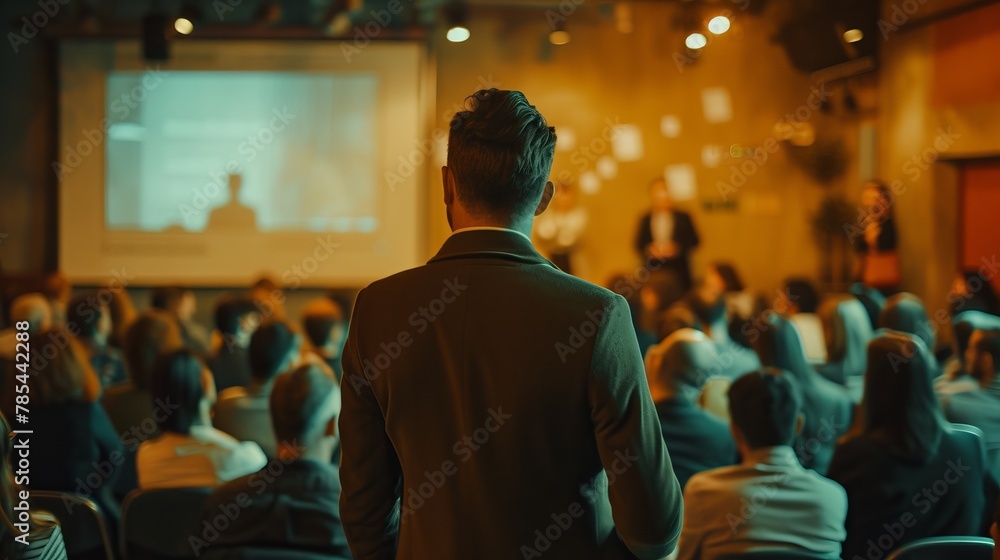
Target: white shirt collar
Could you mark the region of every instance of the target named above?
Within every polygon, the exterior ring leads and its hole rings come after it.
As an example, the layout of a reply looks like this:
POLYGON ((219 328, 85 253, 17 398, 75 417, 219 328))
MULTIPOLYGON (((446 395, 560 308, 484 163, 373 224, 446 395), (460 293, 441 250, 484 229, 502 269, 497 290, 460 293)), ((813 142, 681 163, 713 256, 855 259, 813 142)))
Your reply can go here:
POLYGON ((498 231, 515 233, 526 239, 531 243, 531 238, 519 231, 513 229, 489 226, 477 226, 473 227, 467 227, 452 231, 451 237, 459 233, 473 231, 498 231))

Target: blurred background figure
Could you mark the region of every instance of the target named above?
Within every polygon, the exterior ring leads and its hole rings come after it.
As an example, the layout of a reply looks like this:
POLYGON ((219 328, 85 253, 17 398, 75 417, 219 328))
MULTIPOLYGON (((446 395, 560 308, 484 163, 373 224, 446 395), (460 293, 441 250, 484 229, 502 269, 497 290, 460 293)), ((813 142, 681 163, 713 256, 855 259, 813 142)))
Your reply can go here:
POLYGON ((534 220, 534 237, 539 248, 555 265, 568 274, 574 274, 574 253, 586 228, 588 218, 586 209, 579 205, 575 187, 567 183, 559 183, 548 208, 534 220))
POLYGON ((816 368, 823 377, 847 388, 854 402, 860 401, 863 391, 863 379, 866 368, 866 358, 867 346, 873 335, 868 315, 862 304, 853 297, 846 295, 829 296, 820 306, 819 315, 822 323, 826 349, 827 361, 816 368))
POLYGON ((230 387, 245 387, 249 384, 251 377, 250 363, 247 349, 251 338, 261 321, 261 314, 257 311, 258 307, 252 299, 237 295, 231 295, 223 298, 217 303, 215 311, 215 324, 218 336, 218 342, 214 355, 209 359, 208 364, 214 378, 217 391, 222 391, 230 387))
POLYGON ((718 467, 734 464, 738 459, 736 446, 731 437, 728 424, 700 408, 697 402, 703 384, 720 366, 715 346, 705 334, 688 328, 677 331, 649 350, 645 358, 646 373, 651 393, 660 421, 664 439, 670 452, 675 474, 683 488, 694 474, 718 467))
POLYGON ((241 441, 249 441, 257 443, 268 457, 276 457, 278 444, 271 426, 271 415, 269 407, 271 390, 278 376, 294 367, 298 363, 300 355, 300 337, 284 322, 270 322, 258 328, 251 337, 248 349, 251 377, 248 387, 234 386, 220 392, 215 407, 214 426, 241 441))
POLYGON ((110 312, 107 306, 100 303, 98 292, 87 292, 71 298, 67 310, 67 330, 75 335, 87 352, 91 366, 101 381, 104 388, 127 380, 124 362, 121 356, 121 352, 109 344, 109 338, 112 333, 112 321, 110 312))
POLYGON ((48 300, 52 316, 52 322, 54 327, 64 327, 66 319, 66 308, 72 293, 72 285, 67 277, 62 273, 58 271, 54 271, 44 277, 42 284, 42 292, 48 300))
POLYGON ((203 355, 207 355, 210 351, 210 339, 208 331, 202 326, 193 320, 197 303, 194 293, 191 289, 177 286, 157 288, 152 291, 150 303, 152 308, 163 310, 172 316, 177 322, 185 346, 203 355))
POLYGON ((339 304, 328 297, 320 297, 307 303, 302 314, 302 327, 309 344, 308 352, 315 356, 329 367, 339 382, 342 375, 342 352, 347 333, 347 323, 344 312, 339 304))
POLYGON ((893 193, 883 181, 873 180, 866 183, 861 196, 861 202, 864 212, 860 225, 863 233, 854 237, 855 249, 859 257, 860 270, 859 277, 866 286, 878 289, 887 295, 896 292, 902 281, 902 274, 898 250, 897 230, 894 215, 894 204, 893 193))
POLYGON ((651 271, 659 268, 675 272, 685 292, 693 286, 690 264, 690 254, 700 243, 698 234, 688 213, 675 209, 667 183, 663 178, 656 178, 648 185, 652 208, 640 220, 636 235, 635 246, 643 262, 648 264, 651 271))

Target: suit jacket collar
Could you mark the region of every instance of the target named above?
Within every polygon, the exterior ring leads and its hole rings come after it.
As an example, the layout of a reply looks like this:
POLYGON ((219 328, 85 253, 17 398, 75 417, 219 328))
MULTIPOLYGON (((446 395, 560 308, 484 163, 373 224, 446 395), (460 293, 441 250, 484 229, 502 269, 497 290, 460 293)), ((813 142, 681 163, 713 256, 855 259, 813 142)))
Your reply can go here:
POLYGON ((521 262, 527 264, 546 264, 554 268, 558 268, 539 254, 526 236, 512 230, 490 229, 459 230, 446 240, 436 255, 427 262, 432 263, 445 260, 475 258, 497 258, 521 262))

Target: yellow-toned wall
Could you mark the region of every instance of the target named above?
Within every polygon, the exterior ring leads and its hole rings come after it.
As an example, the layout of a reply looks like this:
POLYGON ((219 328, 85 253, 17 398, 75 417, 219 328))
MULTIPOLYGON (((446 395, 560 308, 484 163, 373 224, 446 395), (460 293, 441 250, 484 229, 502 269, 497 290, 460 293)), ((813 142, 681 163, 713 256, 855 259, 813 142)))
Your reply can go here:
MULTIPOLYGON (((819 263, 808 220, 823 194, 822 188, 790 160, 784 144, 733 195, 739 205, 736 211, 703 211, 703 203, 722 201, 716 182, 729 181, 735 161, 725 155, 732 143, 762 147, 777 120, 808 102, 811 84, 809 76, 792 68, 782 48, 769 40, 774 30, 773 18, 752 16, 736 11, 732 31, 712 40, 695 63, 679 67, 674 59, 684 38, 671 24, 676 6, 632 2, 634 29, 629 35, 618 32, 613 21, 587 11, 586 4, 566 19, 573 41, 558 48, 545 43, 549 26, 542 12, 513 21, 491 16, 471 20, 472 39, 462 44, 447 43, 442 32, 434 37, 433 53, 437 61, 436 110, 434 126, 446 128, 445 113, 483 83, 493 83, 496 87, 521 90, 559 132, 560 127, 573 127, 579 147, 601 137, 608 120, 640 126, 646 152, 641 161, 619 163, 617 178, 602 181, 600 193, 580 196, 590 215, 590 228, 583 241, 584 277, 602 283, 614 272, 633 272, 639 262, 631 247, 636 221, 647 205, 647 184, 669 164, 693 164, 698 188, 697 200, 682 204, 693 214, 703 242, 694 259, 695 275, 700 275, 707 263, 716 260, 732 260, 750 285, 770 292, 788 275, 816 276, 819 263), (702 112, 701 91, 709 87, 726 87, 732 100, 732 121, 714 124, 706 122, 702 112), (683 127, 680 137, 671 140, 660 133, 660 118, 668 113, 679 116, 683 127), (705 144, 721 145, 725 156, 717 168, 702 166, 701 153, 705 144)), ((856 196, 860 183, 857 167, 858 125, 864 118, 844 112, 839 84, 834 91, 832 115, 814 111, 808 118, 819 136, 842 137, 851 157, 846 174, 833 186, 856 196)), ((440 172, 434 164, 428 168, 429 208, 428 248, 432 254, 449 233, 440 196, 440 172)), ((552 177, 569 170, 573 177, 595 165, 583 153, 557 152, 552 177)), ((853 84, 860 102, 875 104, 871 75, 853 84)))

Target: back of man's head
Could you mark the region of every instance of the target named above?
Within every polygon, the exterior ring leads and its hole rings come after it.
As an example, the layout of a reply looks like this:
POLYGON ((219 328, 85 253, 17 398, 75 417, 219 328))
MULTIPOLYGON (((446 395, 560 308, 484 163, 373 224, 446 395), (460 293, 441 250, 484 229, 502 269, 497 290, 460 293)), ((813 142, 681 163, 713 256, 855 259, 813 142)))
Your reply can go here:
POLYGON ((321 297, 309 302, 303 311, 302 324, 306 336, 313 348, 324 348, 330 341, 331 334, 337 324, 343 320, 343 312, 337 303, 327 297, 321 297))
MULTIPOLYGON (((100 332, 102 325, 102 321, 109 312, 106 306, 100 304, 97 292, 89 292, 73 297, 67 305, 66 316, 66 325, 68 330, 81 338, 93 339, 100 335, 107 335, 107 332, 100 332)), ((110 318, 104 321, 103 327, 110 329, 110 318)))
POLYGON ((52 314, 50 305, 48 300, 42 293, 29 293, 17 297, 12 302, 10 315, 12 323, 28 321, 28 331, 32 333, 37 333, 47 329, 51 326, 52 314))
POLYGON ((457 112, 450 123, 447 164, 455 178, 458 200, 468 213, 480 216, 522 218, 532 214, 540 201, 552 166, 556 137, 554 128, 548 126, 541 114, 529 103, 520 91, 492 89, 477 92, 466 99, 466 110, 457 112))
POLYGON ((151 307, 173 313, 177 311, 186 292, 184 288, 174 286, 156 288, 151 292, 150 301, 151 307))
POLYGON ((275 321, 264 324, 255 331, 251 337, 248 349, 251 373, 256 380, 263 383, 272 379, 288 364, 293 354, 297 354, 299 347, 298 335, 285 322, 275 321))
POLYGON ((978 364, 970 364, 970 373, 979 378, 982 383, 989 384, 1000 378, 1000 329, 984 329, 977 331, 978 335, 975 339, 975 353, 978 364))
POLYGON ((800 390, 792 377, 772 368, 764 368, 742 376, 734 381, 728 391, 730 417, 732 423, 739 431, 750 448, 754 449, 791 444, 795 435, 802 401, 800 390))
POLYGON ((674 332, 647 352, 646 363, 648 376, 651 386, 655 384, 661 389, 671 394, 690 393, 696 394, 710 374, 718 366, 718 354, 714 344, 703 332, 688 328, 683 328, 674 332))
POLYGON ((273 427, 278 441, 283 445, 304 447, 306 450, 332 431, 328 429, 340 414, 340 388, 336 381, 317 364, 307 363, 276 379, 270 397, 270 407, 273 427))
POLYGON ((216 329, 224 336, 235 336, 240 329, 241 321, 248 315, 257 311, 253 300, 247 297, 237 296, 227 296, 217 304, 214 317, 216 329))

